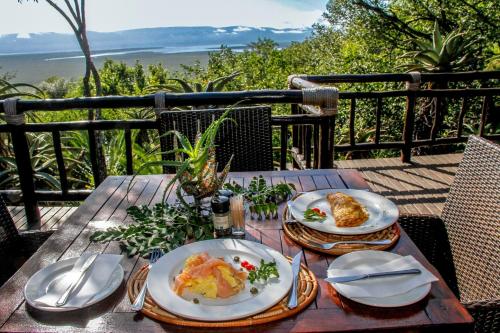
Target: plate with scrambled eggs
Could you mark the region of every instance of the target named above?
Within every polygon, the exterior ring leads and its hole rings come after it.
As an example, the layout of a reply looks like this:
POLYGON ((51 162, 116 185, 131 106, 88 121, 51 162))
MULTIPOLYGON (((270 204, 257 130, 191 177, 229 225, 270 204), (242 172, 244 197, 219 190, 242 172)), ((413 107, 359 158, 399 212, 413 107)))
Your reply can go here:
POLYGON ((262 312, 276 304, 288 294, 292 284, 292 275, 291 266, 287 259, 279 252, 262 244, 244 240, 228 239, 215 239, 188 244, 164 255, 152 268, 147 279, 148 292, 159 305, 171 313, 190 319, 205 321, 222 321, 233 320, 253 315, 262 312), (261 275, 267 276, 264 280, 261 275), (266 274, 261 274, 264 270, 266 274))
POLYGON ((311 191, 297 197, 293 202, 289 204, 290 212, 297 221, 307 227, 323 232, 344 235, 358 235, 376 232, 387 228, 396 222, 399 216, 399 211, 397 207, 393 202, 378 194, 364 190, 344 189, 325 189, 323 190, 311 191), (307 219, 307 212, 318 212, 322 213, 324 217, 320 219, 307 219))

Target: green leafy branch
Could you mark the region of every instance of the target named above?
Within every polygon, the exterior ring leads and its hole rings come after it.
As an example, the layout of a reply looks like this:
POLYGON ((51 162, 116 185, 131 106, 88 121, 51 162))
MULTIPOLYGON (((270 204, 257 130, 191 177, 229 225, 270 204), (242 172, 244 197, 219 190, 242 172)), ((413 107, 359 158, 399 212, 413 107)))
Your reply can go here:
POLYGON ((185 244, 189 240, 199 241, 213 238, 213 224, 208 220, 197 213, 187 209, 181 205, 177 206, 159 203, 152 208, 144 205, 140 207, 134 206, 127 209, 128 214, 134 219, 134 223, 130 225, 111 228, 104 231, 97 231, 91 237, 91 241, 98 242, 119 241, 124 251, 130 256, 136 255, 145 256, 149 254, 153 249, 157 248, 161 249, 165 253, 185 244))
POLYGON ((288 199, 296 189, 293 183, 282 183, 269 186, 262 175, 258 177, 253 177, 247 188, 245 188, 235 182, 224 184, 224 188, 233 191, 233 193, 243 195, 245 199, 249 204, 249 210, 253 219, 256 215, 259 220, 265 218, 277 218, 278 204, 288 199))

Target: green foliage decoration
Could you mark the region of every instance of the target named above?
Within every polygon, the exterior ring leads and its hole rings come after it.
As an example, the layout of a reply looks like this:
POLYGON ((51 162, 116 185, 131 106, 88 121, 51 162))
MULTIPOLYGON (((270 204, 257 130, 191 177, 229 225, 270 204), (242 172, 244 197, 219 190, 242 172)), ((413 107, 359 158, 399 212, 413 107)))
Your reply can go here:
POLYGON ((198 241, 213 238, 213 223, 205 217, 191 211, 182 206, 170 205, 166 203, 158 203, 152 208, 145 206, 140 207, 134 206, 127 209, 128 214, 134 219, 134 223, 127 226, 122 226, 110 228, 106 230, 95 232, 90 239, 94 242, 98 242, 119 241, 122 248, 129 256, 137 255, 146 256, 154 249, 158 248, 166 253, 178 247, 183 245, 188 241, 198 241))
POLYGON ((294 184, 290 183, 282 183, 275 185, 267 185, 265 178, 261 175, 258 177, 253 177, 247 188, 244 187, 235 182, 224 184, 224 188, 233 191, 233 193, 243 195, 246 201, 252 218, 256 217, 260 220, 264 218, 276 218, 278 211, 278 205, 289 198, 296 189, 294 184))

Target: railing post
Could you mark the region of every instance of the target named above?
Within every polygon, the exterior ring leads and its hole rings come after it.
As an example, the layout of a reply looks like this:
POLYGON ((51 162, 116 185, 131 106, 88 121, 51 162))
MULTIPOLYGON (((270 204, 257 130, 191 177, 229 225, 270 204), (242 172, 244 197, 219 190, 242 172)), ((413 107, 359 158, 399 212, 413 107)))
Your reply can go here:
POLYGON ((325 87, 305 82, 301 82, 307 86, 302 88, 303 96, 303 104, 308 105, 319 105, 319 111, 316 115, 322 117, 326 120, 320 124, 319 143, 319 163, 318 167, 321 169, 332 168, 334 164, 333 162, 334 138, 335 115, 337 115, 339 95, 338 89, 334 87, 325 87))
POLYGON ((98 152, 96 131, 93 129, 88 129, 88 139, 90 158, 93 176, 94 178, 94 186, 96 187, 104 180, 102 177, 102 172, 98 156, 98 152))
POLYGON ((411 81, 406 83, 406 90, 408 91, 408 95, 406 101, 406 108, 404 124, 403 132, 403 136, 404 146, 401 152, 401 158, 402 162, 407 163, 411 163, 411 152, 412 148, 415 116, 416 93, 420 88, 421 77, 420 73, 416 72, 411 72, 411 81))
POLYGON ((286 170, 287 155, 288 143, 288 125, 284 124, 283 123, 280 127, 280 170, 286 170))
POLYGON ((5 119, 7 123, 12 126, 11 135, 14 152, 20 183, 27 221, 28 229, 39 229, 41 226, 41 221, 39 208, 35 192, 35 186, 33 178, 33 172, 29 147, 24 127, 25 121, 24 113, 18 114, 16 109, 17 99, 6 99, 4 103, 5 119))

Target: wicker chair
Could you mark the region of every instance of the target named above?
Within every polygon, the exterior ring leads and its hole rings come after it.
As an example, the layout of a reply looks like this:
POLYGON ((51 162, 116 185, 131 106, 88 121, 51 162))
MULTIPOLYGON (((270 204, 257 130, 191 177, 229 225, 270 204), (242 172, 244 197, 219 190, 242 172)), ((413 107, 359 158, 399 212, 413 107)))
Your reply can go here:
MULTIPOLYGON (((270 107, 256 106, 234 108, 229 116, 236 122, 225 121, 220 128, 216 140, 216 155, 219 171, 224 167, 234 153, 230 171, 252 171, 273 170, 271 111, 270 107)), ((160 114, 160 130, 161 134, 174 129, 184 134, 193 142, 196 134, 205 130, 213 120, 219 117, 226 110, 222 109, 207 109, 205 110, 183 111, 165 111, 160 114)), ((173 136, 163 136, 161 139, 162 151, 168 151, 174 147, 173 136)), ((174 172, 170 168, 165 172, 174 172)))
POLYGON ((2 269, 0 269, 0 285, 2 285, 38 248, 52 233, 52 231, 45 232, 37 231, 30 231, 18 232, 16 227, 2 197, 0 195, 0 258, 2 258, 2 269))
POLYGON ((445 205, 441 218, 433 216, 403 216, 400 220, 401 225, 424 254, 440 272, 450 287, 475 319, 475 332, 500 332, 500 162, 500 146, 479 137, 471 136, 469 140, 445 205))

